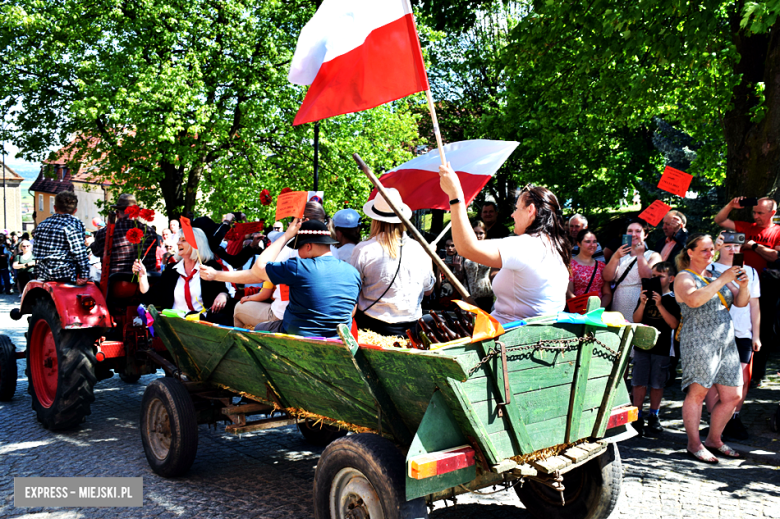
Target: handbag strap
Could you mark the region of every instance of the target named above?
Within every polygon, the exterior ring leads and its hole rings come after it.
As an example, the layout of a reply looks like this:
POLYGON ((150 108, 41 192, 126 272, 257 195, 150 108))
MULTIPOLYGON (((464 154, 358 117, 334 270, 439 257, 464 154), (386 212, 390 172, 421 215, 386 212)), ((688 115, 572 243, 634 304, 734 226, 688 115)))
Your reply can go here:
POLYGON ((366 308, 360 311, 364 313, 371 308, 383 298, 389 290, 393 284, 400 270, 403 252, 403 242, 402 240, 400 247, 398 266, 396 271, 390 283, 386 288, 382 294, 366 308))
POLYGON ((598 269, 598 261, 594 260, 594 267, 592 275, 585 291, 585 293, 589 293, 590 291, 591 286, 595 278, 596 273, 598 269))
MULTIPOLYGON (((718 290, 717 294, 724 307, 728 310, 730 309, 730 308, 726 301, 724 296, 718 290)), ((689 272, 700 279, 703 282, 707 285, 711 284, 707 281, 707 280, 697 273, 689 269, 685 269, 685 271, 689 272)))
POLYGON ((617 288, 617 287, 626 277, 630 271, 636 263, 638 259, 639 258, 635 258, 630 264, 628 267, 620 277, 615 283, 613 288, 617 288))

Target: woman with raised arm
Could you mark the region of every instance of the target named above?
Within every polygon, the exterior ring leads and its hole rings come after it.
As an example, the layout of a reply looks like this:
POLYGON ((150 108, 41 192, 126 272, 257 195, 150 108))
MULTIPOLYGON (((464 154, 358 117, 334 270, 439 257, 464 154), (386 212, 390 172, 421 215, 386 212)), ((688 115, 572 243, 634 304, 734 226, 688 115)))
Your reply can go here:
POLYGON ((449 164, 440 166, 440 186, 449 197, 452 217, 452 236, 459 254, 468 259, 490 267, 501 269, 492 282, 496 299, 492 315, 502 324, 539 315, 556 313, 564 310, 569 277, 568 265, 571 259, 571 251, 564 229, 561 208, 556 196, 546 188, 529 184, 519 192, 512 217, 514 221, 514 236, 498 239, 478 240, 469 222, 464 196, 459 178, 449 164))
POLYGON ((633 314, 642 291, 641 279, 652 277, 651 265, 662 261, 660 254, 648 249, 646 244, 647 230, 646 224, 642 220, 634 219, 628 223, 625 234, 632 236, 632 244, 620 246, 612 255, 603 272, 603 277, 606 282, 614 282, 612 301, 612 310, 620 312, 628 322, 633 322, 633 314))
POLYGON ((741 398, 743 379, 730 309, 732 303, 738 307, 745 307, 749 301, 748 278, 743 268, 735 265, 723 271, 715 280, 707 272, 715 249, 710 235, 699 235, 691 238, 676 259, 678 274, 674 281, 674 292, 681 309, 681 319, 679 330, 682 370, 682 388, 687 391, 683 406, 683 420, 688 438, 688 454, 695 459, 707 463, 717 463, 717 459, 708 449, 730 458, 738 458, 739 454, 722 442, 721 435, 741 398), (702 445, 699 429, 703 402, 709 390, 714 384, 721 400, 711 409, 709 434, 702 445), (735 297, 727 285, 734 280, 740 286, 735 297))

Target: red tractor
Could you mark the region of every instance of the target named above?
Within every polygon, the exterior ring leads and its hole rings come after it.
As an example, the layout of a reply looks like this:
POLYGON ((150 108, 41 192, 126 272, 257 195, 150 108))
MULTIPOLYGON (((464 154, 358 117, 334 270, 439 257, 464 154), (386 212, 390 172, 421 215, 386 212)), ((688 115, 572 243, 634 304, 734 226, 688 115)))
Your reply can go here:
MULTIPOLYGON (((32 397, 32 406, 44 427, 53 430, 70 428, 80 424, 90 412, 90 406, 94 399, 93 387, 98 381, 112 377, 116 372, 125 382, 134 383, 144 374, 154 373, 161 364, 169 371, 172 365, 161 341, 152 338, 137 311, 141 299, 137 283, 132 283, 130 274, 117 273, 109 276, 107 260, 103 266, 103 280, 109 281, 100 285, 90 282, 82 286, 60 282, 34 280, 28 283, 23 294, 20 309, 11 310, 11 317, 16 320, 29 313, 26 352, 17 352, 8 337, 0 335, 0 400, 11 400, 16 386, 16 358, 26 358, 29 393, 32 397)), ((106 251, 110 250, 114 225, 110 225, 106 251)))

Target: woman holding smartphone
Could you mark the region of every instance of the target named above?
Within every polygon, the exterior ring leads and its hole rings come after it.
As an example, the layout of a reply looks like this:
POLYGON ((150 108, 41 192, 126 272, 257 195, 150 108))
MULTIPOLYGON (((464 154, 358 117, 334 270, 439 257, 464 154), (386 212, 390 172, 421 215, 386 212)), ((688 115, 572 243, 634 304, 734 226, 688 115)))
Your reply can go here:
POLYGON ((679 327, 682 369, 682 389, 687 392, 683 405, 683 420, 688 438, 688 455, 704 463, 718 463, 714 453, 731 458, 738 458, 739 454, 722 442, 721 435, 741 399, 743 380, 739 356, 735 340, 733 321, 729 312, 732 305, 742 308, 749 304, 748 277, 742 267, 734 266, 727 269, 716 278, 712 278, 708 272, 714 251, 713 239, 708 235, 701 235, 691 238, 676 259, 678 273, 674 282, 674 292, 681 309, 681 321, 679 327), (709 434, 703 444, 699 432, 703 401, 712 386, 718 391, 719 401, 711 410, 709 434), (735 281, 738 286, 736 296, 727 285, 735 281))
POLYGON ((629 322, 633 322, 633 313, 642 291, 641 278, 652 278, 651 266, 663 260, 659 253, 647 249, 645 241, 647 234, 646 224, 642 220, 634 219, 628 223, 624 236, 630 236, 631 244, 624 244, 612 255, 602 274, 605 281, 614 283, 612 302, 612 310, 620 312, 629 322))

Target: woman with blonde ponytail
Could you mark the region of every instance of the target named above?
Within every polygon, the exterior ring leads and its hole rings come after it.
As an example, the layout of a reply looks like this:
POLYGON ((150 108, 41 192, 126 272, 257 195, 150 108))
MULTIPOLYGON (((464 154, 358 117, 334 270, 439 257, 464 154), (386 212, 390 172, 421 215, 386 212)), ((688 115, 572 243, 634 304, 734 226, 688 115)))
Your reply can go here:
MULTIPOLYGON (((407 236, 405 227, 382 195, 378 195, 364 205, 363 210, 372 220, 369 240, 359 243, 353 251, 349 261, 361 274, 362 286, 358 301, 358 309, 355 319, 360 329, 367 329, 386 336, 406 336, 406 329, 416 330, 416 322, 422 315, 421 303, 424 295, 431 293, 435 282, 431 259, 419 243, 407 236)), ((411 210, 402 200, 397 190, 389 187, 388 196, 407 218, 411 216, 411 210)))

